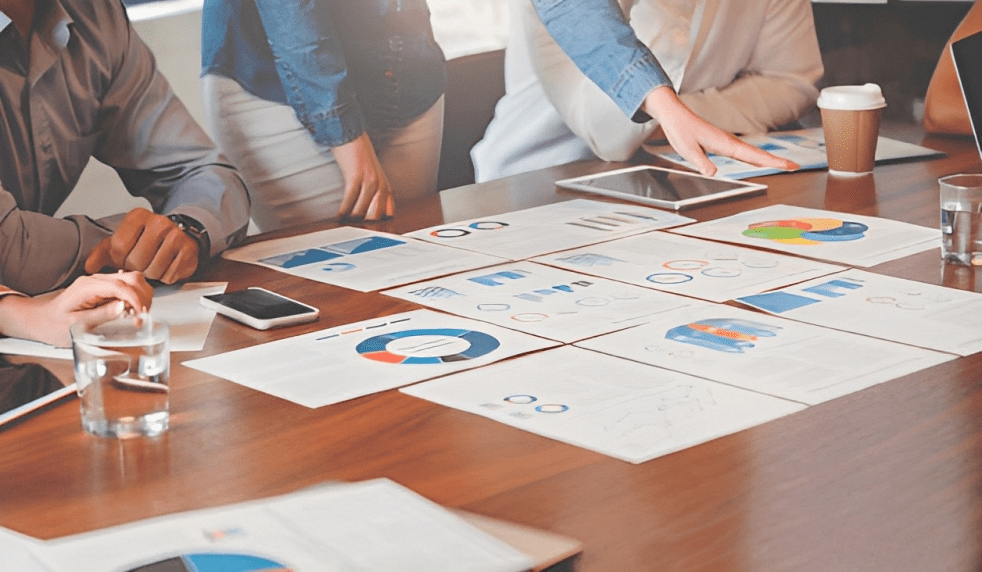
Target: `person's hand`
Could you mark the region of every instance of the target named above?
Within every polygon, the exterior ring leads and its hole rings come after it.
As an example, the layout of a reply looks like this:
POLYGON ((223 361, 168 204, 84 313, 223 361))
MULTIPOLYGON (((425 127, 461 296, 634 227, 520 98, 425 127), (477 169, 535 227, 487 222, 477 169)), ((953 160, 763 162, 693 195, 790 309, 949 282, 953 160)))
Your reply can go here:
POLYGON ((100 274, 79 277, 69 286, 55 295, 30 298, 15 296, 6 296, 0 302, 3 318, 3 334, 18 337, 37 340, 56 346, 67 347, 71 344, 69 328, 72 324, 80 322, 90 325, 97 325, 117 318, 129 309, 137 313, 145 313, 152 304, 153 291, 140 272, 121 272, 114 274, 100 274))
POLYGON ((337 216, 343 218, 361 219, 372 221, 394 216, 394 199, 389 182, 379 162, 373 146, 366 132, 354 140, 332 149, 334 155, 345 181, 345 193, 337 216))
POLYGON ((675 151, 694 166, 702 175, 713 176, 718 169, 706 155, 710 153, 728 157, 758 166, 776 168, 784 170, 796 170, 800 166, 793 162, 776 156, 744 142, 732 134, 718 128, 699 117, 682 102, 671 88, 664 86, 655 89, 648 94, 643 105, 644 111, 659 122, 664 136, 675 151))
POLYGON ((135 208, 127 214, 113 235, 100 242, 90 253, 85 264, 86 272, 93 274, 105 268, 142 271, 147 278, 170 284, 190 277, 197 268, 199 257, 198 244, 166 216, 153 213, 143 208, 135 208))

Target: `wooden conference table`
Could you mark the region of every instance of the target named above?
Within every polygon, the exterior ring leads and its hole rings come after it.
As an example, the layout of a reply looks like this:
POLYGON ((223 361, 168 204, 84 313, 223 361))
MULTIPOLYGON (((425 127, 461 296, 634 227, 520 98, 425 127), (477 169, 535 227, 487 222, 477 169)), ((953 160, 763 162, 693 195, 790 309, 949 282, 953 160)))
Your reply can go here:
MULTIPOLYGON (((179 365, 187 359, 415 308, 411 303, 311 282, 254 266, 222 261, 204 279, 229 281, 229 290, 260 284, 321 308, 322 318, 315 324, 262 333, 217 317, 202 353, 173 355, 171 430, 161 438, 126 441, 95 439, 80 430, 77 400, 69 400, 0 432, 0 525, 44 539, 154 516, 281 494, 326 481, 388 477, 438 503, 559 533, 584 542, 577 569, 586 572, 665 571, 976 571, 982 569, 982 354, 960 359, 816 406, 793 415, 636 466, 393 391, 311 410, 179 365)), ((766 176, 767 194, 685 211, 700 221, 777 203, 882 217, 934 227, 939 219, 937 178, 951 173, 980 171, 979 155, 971 141, 906 138, 949 153, 947 158, 877 167, 873 176, 836 180, 823 171, 766 176)), ((395 233, 583 196, 554 188, 554 179, 623 166, 596 161, 573 164, 493 182, 449 190, 415 205, 401 204, 395 220, 365 226, 395 233)), ((982 292, 982 270, 942 265, 938 249, 872 268, 874 272, 982 292)), ((53 369, 71 370, 67 362, 36 360, 53 369)))

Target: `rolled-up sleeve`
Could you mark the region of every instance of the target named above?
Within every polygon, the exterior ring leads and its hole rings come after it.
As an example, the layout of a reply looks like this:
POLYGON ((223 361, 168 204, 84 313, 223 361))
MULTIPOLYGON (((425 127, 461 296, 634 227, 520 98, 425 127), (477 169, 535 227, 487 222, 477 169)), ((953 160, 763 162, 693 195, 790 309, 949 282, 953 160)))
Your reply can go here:
POLYGON ((615 102, 625 116, 640 123, 651 118, 639 111, 647 94, 657 87, 672 85, 670 79, 648 47, 639 41, 620 8, 614 0, 530 0, 543 24, 557 44, 584 74, 615 102))
MULTIPOLYGON (((727 6, 729 11, 717 13, 717 19, 704 22, 699 34, 701 51, 690 56, 678 98, 703 119, 728 132, 739 134, 762 133, 798 119, 814 105, 818 94, 815 85, 824 73, 809 0, 772 0, 760 14, 746 15, 737 1, 727 6), (742 30, 739 36, 733 34, 734 29, 742 30)), ((527 4, 538 0, 523 0, 527 9, 523 19, 525 39, 533 66, 547 96, 568 127, 600 158, 611 161, 628 160, 659 126, 655 121, 639 123, 627 119, 593 82, 579 72, 545 30, 527 4)))
POLYGON ((211 242, 211 255, 215 255, 244 238, 248 222, 249 200, 243 180, 189 113, 157 68, 151 52, 126 21, 120 24, 121 36, 117 39, 121 50, 111 85, 102 99, 98 129, 103 135, 92 153, 97 159, 115 168, 130 193, 148 199, 155 212, 186 214, 201 222, 207 231, 211 242))
POLYGON ((288 2, 261 1, 256 2, 260 17, 276 61, 276 69, 288 101, 293 108, 299 120, 312 134, 315 141, 329 147, 336 147, 354 140, 365 131, 365 121, 355 94, 354 83, 349 75, 340 36, 325 3, 314 0, 296 0, 288 2))

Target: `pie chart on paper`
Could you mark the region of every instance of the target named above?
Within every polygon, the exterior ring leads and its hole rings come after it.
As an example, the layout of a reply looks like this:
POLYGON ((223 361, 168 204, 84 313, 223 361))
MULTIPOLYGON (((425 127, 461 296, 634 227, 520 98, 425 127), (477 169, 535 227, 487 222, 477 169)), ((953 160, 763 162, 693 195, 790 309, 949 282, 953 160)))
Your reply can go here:
POLYGON ((216 553, 212 554, 203 553, 182 555, 131 569, 127 572, 294 572, 293 570, 277 562, 264 558, 249 555, 216 553))

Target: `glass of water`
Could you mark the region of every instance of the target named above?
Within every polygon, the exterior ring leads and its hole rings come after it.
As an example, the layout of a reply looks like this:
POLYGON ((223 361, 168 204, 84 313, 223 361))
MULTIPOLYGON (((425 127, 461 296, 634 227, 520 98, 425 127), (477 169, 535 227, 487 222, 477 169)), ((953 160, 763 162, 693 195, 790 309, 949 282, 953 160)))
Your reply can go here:
POLYGON ((982 266, 982 174, 958 174, 940 178, 940 194, 942 241, 942 256, 946 261, 958 264, 977 266, 982 266))
POLYGON ((169 329, 167 323, 152 320, 148 314, 137 315, 126 315, 113 321, 93 326, 77 323, 71 327, 76 383, 80 401, 82 426, 89 433, 100 436, 123 438, 160 435, 169 428, 169 329))

